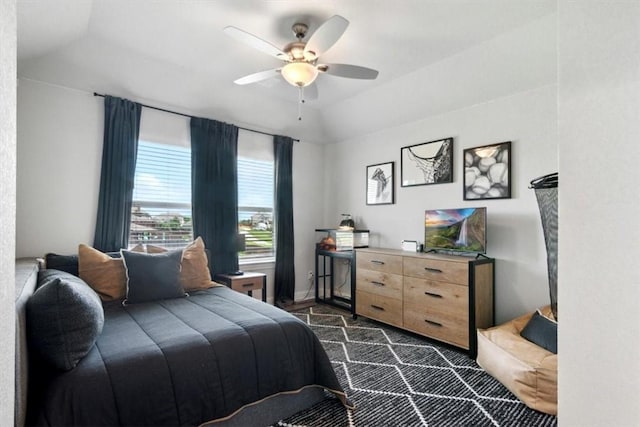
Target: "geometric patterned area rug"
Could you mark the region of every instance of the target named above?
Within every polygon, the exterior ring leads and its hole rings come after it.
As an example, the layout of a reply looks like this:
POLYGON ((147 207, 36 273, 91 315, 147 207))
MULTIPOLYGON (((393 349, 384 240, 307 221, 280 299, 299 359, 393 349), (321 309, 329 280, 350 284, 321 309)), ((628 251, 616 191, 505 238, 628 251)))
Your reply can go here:
POLYGON ((355 320, 345 311, 325 305, 317 305, 291 313, 308 324, 321 341, 349 398, 356 406, 355 412, 347 410, 334 398, 328 398, 312 407, 276 424, 281 427, 304 426, 308 427, 425 426, 557 426, 557 418, 531 409, 522 403, 500 383, 481 369, 467 354, 404 331, 361 317, 355 320))

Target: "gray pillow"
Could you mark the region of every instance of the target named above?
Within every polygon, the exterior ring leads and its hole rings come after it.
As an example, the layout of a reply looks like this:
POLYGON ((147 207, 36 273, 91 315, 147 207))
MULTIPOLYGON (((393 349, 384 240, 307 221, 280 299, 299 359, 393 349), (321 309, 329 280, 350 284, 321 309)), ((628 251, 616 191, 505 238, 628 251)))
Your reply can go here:
POLYGON ((46 274, 40 274, 40 285, 30 298, 27 304, 27 327, 30 347, 36 351, 44 360, 59 369, 67 371, 73 369, 86 354, 90 351, 103 328, 104 320, 104 313, 100 297, 83 280, 69 273, 55 270, 48 270, 46 274))
POLYGON ((127 291, 125 303, 138 303, 163 299, 182 297, 186 295, 179 279, 181 268, 182 250, 151 254, 121 250, 127 278, 127 291))
POLYGON ((557 354, 557 323, 550 319, 544 316, 539 311, 535 311, 530 320, 521 332, 522 337, 555 354, 557 354))
POLYGON ((72 274, 75 276, 79 276, 78 265, 78 255, 61 255, 53 253, 47 253, 45 256, 45 263, 46 269, 53 269, 67 272, 72 274))

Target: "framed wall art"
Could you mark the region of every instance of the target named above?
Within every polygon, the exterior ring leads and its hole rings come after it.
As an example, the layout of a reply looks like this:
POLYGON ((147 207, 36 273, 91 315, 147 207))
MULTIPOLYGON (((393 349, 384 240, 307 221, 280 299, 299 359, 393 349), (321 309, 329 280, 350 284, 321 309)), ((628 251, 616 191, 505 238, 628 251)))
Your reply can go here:
POLYGON ((394 193, 394 162, 389 162, 372 165, 366 167, 366 205, 377 205, 392 204, 395 202, 394 193))
POLYGON ((465 149, 464 152, 464 177, 463 188, 464 200, 493 199, 504 199, 511 198, 511 141, 501 143, 465 149))
POLYGON ((403 187, 453 182, 453 138, 446 138, 444 139, 422 143, 401 148, 401 186, 403 187))

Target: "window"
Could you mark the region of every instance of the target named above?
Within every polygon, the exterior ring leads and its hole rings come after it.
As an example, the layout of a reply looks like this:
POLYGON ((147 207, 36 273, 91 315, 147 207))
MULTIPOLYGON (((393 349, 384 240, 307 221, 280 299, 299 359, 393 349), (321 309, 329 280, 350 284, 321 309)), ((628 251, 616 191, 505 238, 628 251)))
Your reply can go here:
MULTIPOLYGON (((140 243, 157 245, 167 248, 181 248, 193 240, 191 205, 191 152, 188 120, 171 116, 148 109, 143 109, 134 186, 129 247, 140 243)), ((274 258, 273 240, 274 186, 274 162, 272 137, 239 129, 238 140, 238 231, 245 235, 246 250, 239 254, 242 261, 274 258)))
POLYGON ((240 130, 238 137, 238 226, 239 232, 245 235, 246 251, 240 254, 240 260, 249 260, 261 258, 272 258, 274 254, 273 240, 274 186, 274 162, 272 137, 252 132, 240 130))
POLYGON ((129 243, 130 247, 140 243, 151 244, 168 248, 181 248, 187 245, 193 238, 191 215, 191 155, 190 148, 139 140, 134 186, 129 243))

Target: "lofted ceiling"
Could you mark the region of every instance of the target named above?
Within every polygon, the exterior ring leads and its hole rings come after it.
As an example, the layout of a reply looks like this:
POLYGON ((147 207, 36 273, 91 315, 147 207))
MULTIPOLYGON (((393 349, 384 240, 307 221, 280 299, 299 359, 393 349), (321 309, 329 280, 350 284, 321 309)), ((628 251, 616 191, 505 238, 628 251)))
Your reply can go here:
MULTIPOLYGON (((510 78, 497 78, 495 85, 483 84, 479 94, 458 94, 454 104, 450 93, 463 85, 455 80, 469 78, 437 68, 447 61, 555 13, 556 0, 338 0, 334 1, 200 0, 18 0, 18 77, 90 92, 94 91, 128 98, 146 103, 319 143, 335 142, 425 116, 550 82, 554 64, 540 67, 523 67, 510 78), (295 39, 290 28, 296 21, 307 24, 311 35, 325 19, 337 14, 350 21, 350 25, 337 43, 322 56, 320 62, 354 64, 380 70, 377 80, 356 80, 321 74, 315 82, 319 98, 305 102, 302 121, 297 121, 298 91, 277 76, 264 82, 243 86, 234 85, 233 80, 252 73, 278 67, 281 61, 241 43, 222 32, 225 26, 236 26, 281 48, 295 39), (421 88, 430 84, 428 105, 411 101, 411 87, 421 88), (435 82, 425 76, 450 76, 435 82), (399 98, 389 103, 389 94, 397 94, 399 98)), ((536 45, 519 49, 554 58, 555 45, 551 36, 536 45)), ((491 68, 482 71, 491 74, 491 68)))

